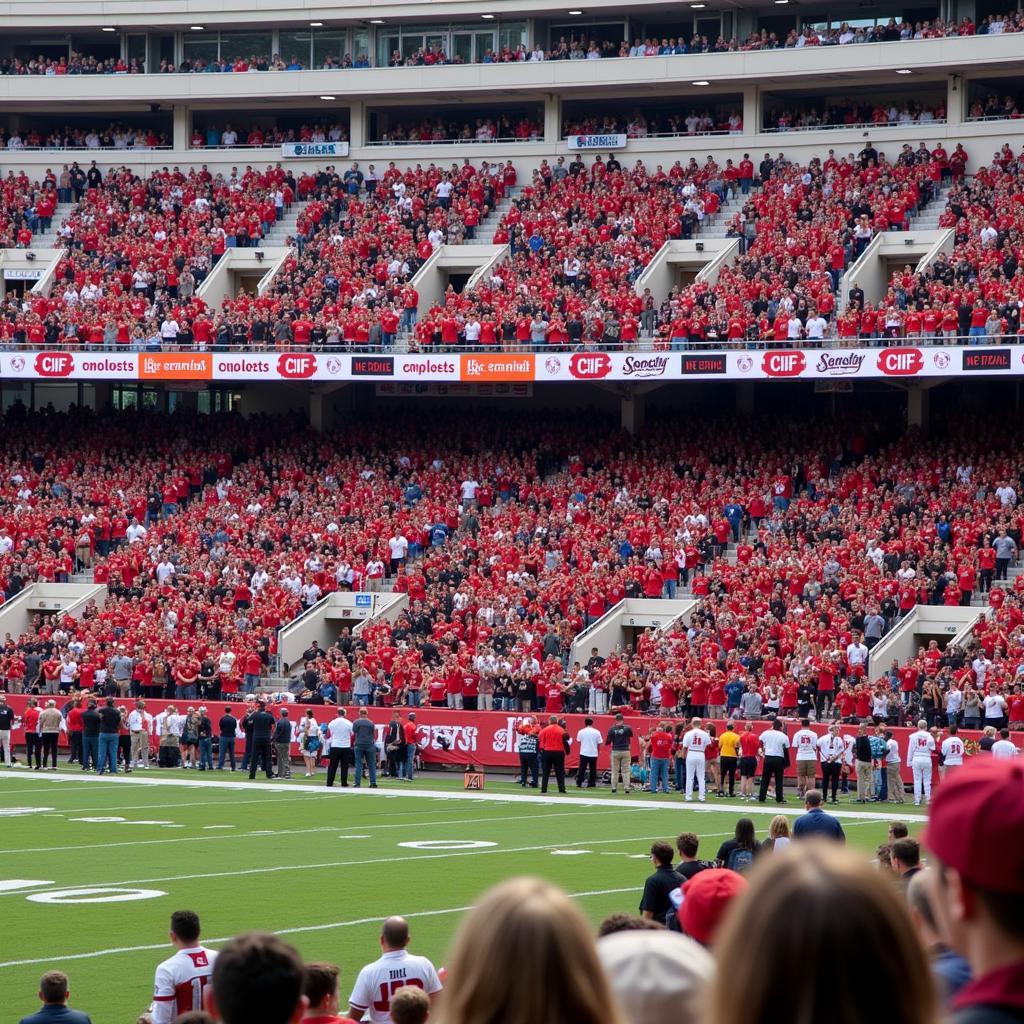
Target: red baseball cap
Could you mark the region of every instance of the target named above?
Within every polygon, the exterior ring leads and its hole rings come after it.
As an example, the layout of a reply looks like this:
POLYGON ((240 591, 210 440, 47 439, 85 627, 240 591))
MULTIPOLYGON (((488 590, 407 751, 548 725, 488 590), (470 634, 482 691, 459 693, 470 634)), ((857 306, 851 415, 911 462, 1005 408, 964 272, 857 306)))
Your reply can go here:
POLYGON ((1024 847, 1020 844, 1024 831, 1024 765, 1019 760, 999 759, 982 756, 971 759, 965 766, 946 776, 935 794, 922 842, 944 864, 955 869, 968 882, 979 887, 1003 893, 1024 894, 1024 847))
POLYGON ((684 932, 705 946, 710 944, 730 903, 748 888, 748 881, 736 871, 723 868, 709 868, 697 873, 681 887, 682 901, 677 912, 677 919, 684 932))

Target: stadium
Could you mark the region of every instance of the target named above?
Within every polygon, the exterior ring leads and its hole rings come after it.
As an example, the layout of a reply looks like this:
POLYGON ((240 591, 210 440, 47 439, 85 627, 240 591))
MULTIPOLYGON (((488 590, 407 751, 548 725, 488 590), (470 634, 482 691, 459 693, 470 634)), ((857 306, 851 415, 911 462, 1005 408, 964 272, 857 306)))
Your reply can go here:
POLYGON ((9 0, 0 44, 0 991, 4 1023, 310 1024, 673 1024, 895 1017, 908 1024, 1024 1021, 1024 476, 1021 383, 1024 378, 1024 11, 988 0, 892 7, 798 0, 560 5, 544 0, 244 4, 165 0, 146 5, 9 0))

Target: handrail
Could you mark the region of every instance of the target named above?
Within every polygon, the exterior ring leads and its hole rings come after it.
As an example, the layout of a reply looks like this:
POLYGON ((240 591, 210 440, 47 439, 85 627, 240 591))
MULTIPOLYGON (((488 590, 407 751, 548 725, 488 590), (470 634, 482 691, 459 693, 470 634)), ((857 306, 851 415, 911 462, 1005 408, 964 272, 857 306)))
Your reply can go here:
POLYGON ((935 117, 929 121, 912 120, 908 122, 888 121, 880 123, 872 122, 808 125, 796 125, 787 127, 761 128, 761 134, 784 134, 794 132, 839 130, 847 129, 852 130, 862 129, 877 130, 892 128, 927 127, 946 124, 946 118, 935 117))

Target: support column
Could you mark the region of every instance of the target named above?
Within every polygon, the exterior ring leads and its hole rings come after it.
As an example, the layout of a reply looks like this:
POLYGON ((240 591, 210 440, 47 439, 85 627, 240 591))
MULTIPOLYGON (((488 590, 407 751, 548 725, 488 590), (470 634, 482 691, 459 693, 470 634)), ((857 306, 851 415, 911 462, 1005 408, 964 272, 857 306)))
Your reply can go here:
POLYGON ((630 434, 634 435, 643 428, 645 422, 646 408, 646 395, 631 394, 620 399, 620 420, 622 429, 630 434))
POLYGON ((963 77, 958 74, 952 74, 947 77, 947 101, 946 105, 947 117, 947 127, 958 126, 963 123, 967 90, 963 77))
POLYGON ((106 408, 112 401, 112 384, 108 382, 97 381, 93 387, 93 409, 98 412, 106 408))
POLYGON ((558 95, 550 93, 546 95, 544 106, 544 141, 548 147, 557 146, 561 139, 561 101, 558 95))
POLYGON ((756 135, 761 129, 760 99, 760 90, 756 84, 745 85, 743 92, 743 135, 756 135))
POLYGON ((917 386, 911 386, 907 392, 907 424, 911 427, 917 427, 926 433, 929 428, 929 402, 930 392, 917 386))
POLYGON ((753 416, 755 409, 755 386, 753 381, 741 381, 736 384, 736 402, 735 407, 737 412, 747 416, 753 416))
POLYGON ((318 392, 311 392, 308 401, 308 412, 310 425, 314 432, 321 435, 331 430, 335 423, 337 416, 337 412, 332 394, 326 394, 318 392))
POLYGON ((367 132, 366 109, 364 102, 353 100, 350 105, 350 123, 349 130, 350 148, 354 150, 364 147, 367 143, 367 132))
POLYGON ((188 150, 191 135, 189 109, 185 104, 175 104, 172 109, 172 144, 175 151, 188 150))

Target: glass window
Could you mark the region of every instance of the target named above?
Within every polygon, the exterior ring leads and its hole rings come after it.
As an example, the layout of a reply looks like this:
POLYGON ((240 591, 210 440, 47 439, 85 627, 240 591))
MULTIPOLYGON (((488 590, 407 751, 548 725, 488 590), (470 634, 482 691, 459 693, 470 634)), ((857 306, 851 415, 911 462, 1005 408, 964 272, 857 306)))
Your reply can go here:
POLYGON ((369 29, 357 28, 353 30, 353 38, 351 55, 354 61, 362 57, 368 57, 370 52, 369 41, 369 29))
POLYGON ((147 37, 143 34, 130 34, 127 38, 127 56, 129 64, 135 59, 140 65, 145 66, 147 45, 147 37))
MULTIPOLYGON (((249 58, 254 56, 269 57, 272 51, 272 33, 268 32, 221 32, 220 37, 220 54, 222 59, 233 60, 237 57, 249 58)), ((289 60, 293 55, 298 56, 304 65, 308 65, 309 57, 309 47, 307 42, 305 55, 300 51, 296 54, 282 53, 282 57, 289 60)))
POLYGON ((199 61, 209 63, 218 60, 219 52, 217 33, 191 33, 183 37, 183 59, 195 63, 199 61))
POLYGON ((514 49, 520 45, 527 43, 527 30, 525 22, 501 22, 498 27, 499 47, 514 49))
POLYGON ((147 411, 159 411, 161 404, 161 393, 153 388, 142 388, 142 408, 147 411))
POLYGON ((699 17, 695 19, 695 30, 698 35, 703 36, 707 36, 710 42, 715 42, 721 32, 721 19, 719 15, 709 17, 699 17))
POLYGON ((112 391, 112 404, 115 410, 121 410, 136 409, 138 406, 138 386, 123 386, 115 385, 112 391))
POLYGON ((330 57, 335 63, 339 62, 346 52, 347 34, 343 31, 329 31, 314 30, 313 35, 313 68, 322 68, 330 57))
POLYGON ((421 35, 407 35, 403 33, 401 45, 401 51, 403 60, 408 59, 424 46, 424 37, 421 35))
POLYGON ((297 57, 305 66, 310 66, 312 46, 312 30, 298 31, 286 31, 282 30, 279 34, 279 52, 285 60, 289 60, 293 57, 297 57))
POLYGON ((378 35, 378 65, 385 66, 389 64, 393 53, 401 49, 400 35, 396 32, 395 34, 382 35, 378 35))
POLYGON ((453 36, 452 57, 458 59, 467 64, 473 62, 473 35, 470 33, 455 33, 453 36))

